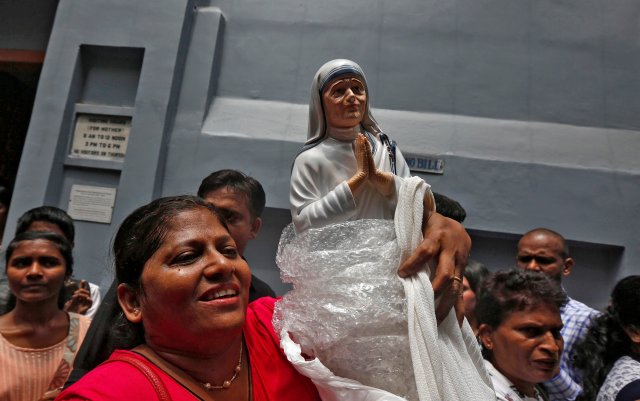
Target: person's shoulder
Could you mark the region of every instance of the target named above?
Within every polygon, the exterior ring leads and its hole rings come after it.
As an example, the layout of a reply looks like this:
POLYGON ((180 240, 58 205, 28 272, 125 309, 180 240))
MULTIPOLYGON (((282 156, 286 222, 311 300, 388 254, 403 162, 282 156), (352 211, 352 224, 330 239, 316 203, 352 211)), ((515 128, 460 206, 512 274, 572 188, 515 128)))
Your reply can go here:
POLYGON ((298 168, 304 166, 312 166, 324 160, 324 154, 323 150, 326 146, 325 141, 322 141, 308 148, 304 147, 296 157, 294 162, 294 166, 298 168))
POLYGON ((506 396, 511 392, 511 384, 506 377, 499 372, 491 362, 485 359, 484 362, 485 368, 487 372, 491 379, 494 390, 496 395, 496 399, 502 401, 502 400, 507 401, 510 399, 506 396))
POLYGON ((254 318, 260 319, 267 318, 271 319, 277 299, 269 296, 265 296, 257 299, 249 304, 247 309, 248 315, 253 315, 254 318))
POLYGON ((601 313, 598 310, 594 309, 587 305, 568 296, 568 301, 562 311, 562 314, 570 316, 587 318, 589 319, 601 313))
POLYGON ((640 362, 637 360, 628 356, 621 356, 614 364, 601 388, 598 399, 602 399, 606 395, 610 396, 615 395, 615 401, 634 401, 640 399, 640 362))
POLYGON ((638 378, 631 382, 626 384, 618 393, 614 401, 636 401, 640 399, 640 378, 638 378))
POLYGON ((629 356, 625 355, 616 360, 613 367, 612 366, 612 371, 621 372, 628 377, 632 377, 640 379, 640 361, 637 360, 629 356))
POLYGON ((81 333, 83 337, 84 335, 88 329, 91 323, 91 318, 88 317, 74 312, 68 312, 70 318, 70 322, 74 320, 78 322, 80 333, 81 333))
POLYGON ((90 324, 91 320, 92 319, 84 315, 74 312, 67 312, 71 318, 79 319, 77 320, 84 323, 89 322, 90 324))
POLYGON ((262 297, 250 303, 247 308, 244 328, 245 330, 245 334, 252 333, 268 333, 269 336, 276 337, 272 322, 275 308, 276 298, 268 297, 262 297))
POLYGON ((149 381, 139 369, 126 362, 114 360, 123 356, 144 361, 143 357, 131 351, 118 350, 114 352, 106 362, 96 367, 71 386, 62 392, 56 400, 91 400, 98 401, 130 399, 152 399, 157 398, 153 387, 149 381))
POLYGON ((244 334, 250 354, 258 350, 262 353, 261 357, 268 355, 272 359, 282 352, 279 345, 279 338, 275 331, 272 323, 276 299, 271 297, 262 297, 250 303, 247 309, 244 327, 244 334))

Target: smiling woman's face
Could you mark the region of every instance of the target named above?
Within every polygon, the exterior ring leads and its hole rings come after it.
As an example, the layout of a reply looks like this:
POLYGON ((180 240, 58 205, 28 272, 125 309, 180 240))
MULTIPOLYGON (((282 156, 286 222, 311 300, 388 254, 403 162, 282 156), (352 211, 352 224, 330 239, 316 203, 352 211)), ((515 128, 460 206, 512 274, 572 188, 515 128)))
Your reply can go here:
POLYGON ((183 347, 185 352, 205 352, 215 336, 237 336, 241 331, 248 302, 251 275, 248 265, 239 255, 234 241, 227 230, 209 210, 201 207, 180 212, 170 221, 167 233, 160 247, 145 263, 141 278, 142 291, 139 297, 139 316, 145 330, 146 341, 159 347, 177 349, 183 347))
POLYGON ((509 379, 523 393, 530 394, 535 384, 549 380, 557 374, 564 343, 560 331, 563 325, 558 307, 547 304, 540 304, 521 311, 515 311, 508 315, 497 328, 492 328, 485 324, 481 325, 479 333, 484 347, 491 351, 491 356, 490 360, 494 367, 509 379))

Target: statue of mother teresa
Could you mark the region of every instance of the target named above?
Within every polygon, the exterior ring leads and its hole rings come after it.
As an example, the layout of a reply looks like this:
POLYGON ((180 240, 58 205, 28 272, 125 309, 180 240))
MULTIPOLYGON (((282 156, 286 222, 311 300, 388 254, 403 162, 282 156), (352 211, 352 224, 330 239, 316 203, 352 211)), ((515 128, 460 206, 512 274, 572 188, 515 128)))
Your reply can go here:
MULTIPOLYGON (((435 204, 429 185, 417 177, 411 177, 407 163, 401 153, 382 131, 371 114, 368 88, 362 68, 352 61, 340 59, 323 64, 313 79, 310 97, 308 139, 293 164, 290 191, 290 205, 294 227, 287 226, 282 234, 276 259, 284 282, 293 283, 293 289, 279 300, 274 311, 274 326, 289 359, 300 372, 312 380, 325 400, 419 400, 496 400, 476 340, 467 322, 461 328, 449 301, 459 298, 461 277, 446 266, 453 266, 447 255, 456 254, 448 249, 464 242, 459 240, 435 241, 428 224, 449 221, 435 212, 435 204), (425 259, 412 257, 423 242, 439 244, 442 260, 438 257, 433 282, 445 277, 449 284, 437 300, 425 259), (398 273, 409 259, 416 262, 416 273, 399 280, 398 273), (437 313, 441 306, 446 315, 438 326, 437 313), (301 354, 317 356, 312 360, 304 359, 301 354)), ((463 228, 451 221, 440 233, 448 235, 463 228)))
MULTIPOLYGON (((326 63, 317 71, 312 82, 310 95, 308 136, 305 145, 295 160, 292 171, 290 190, 290 208, 295 229, 298 234, 310 228, 318 228, 331 224, 360 219, 393 219, 398 193, 402 178, 409 177, 410 170, 399 149, 382 131, 371 113, 368 88, 365 76, 359 65, 352 61, 344 59, 336 59, 326 63)), ((425 210, 435 210, 435 204, 430 190, 425 196, 425 210)))

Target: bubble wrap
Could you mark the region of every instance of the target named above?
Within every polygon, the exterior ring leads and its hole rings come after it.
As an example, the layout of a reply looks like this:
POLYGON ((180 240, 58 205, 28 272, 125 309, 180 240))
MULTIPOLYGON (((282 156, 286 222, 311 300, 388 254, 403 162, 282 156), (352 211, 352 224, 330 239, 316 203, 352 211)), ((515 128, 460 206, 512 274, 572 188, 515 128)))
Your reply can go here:
POLYGON ((417 399, 407 332, 406 307, 403 286, 396 274, 401 252, 396 244, 393 220, 358 220, 310 230, 296 236, 292 224, 285 228, 281 237, 276 260, 281 272, 282 281, 293 284, 293 289, 276 304, 273 323, 278 334, 284 327, 306 354, 314 355, 336 375, 356 380, 366 385, 383 389, 411 400, 417 399))

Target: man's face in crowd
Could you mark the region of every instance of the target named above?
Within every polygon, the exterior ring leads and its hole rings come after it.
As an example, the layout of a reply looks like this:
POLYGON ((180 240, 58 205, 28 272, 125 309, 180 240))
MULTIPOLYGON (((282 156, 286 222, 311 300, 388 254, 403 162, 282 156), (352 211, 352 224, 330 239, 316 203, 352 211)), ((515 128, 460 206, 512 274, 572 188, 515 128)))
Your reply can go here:
POLYGON ((518 244, 517 258, 516 263, 519 268, 542 272, 554 279, 560 282, 563 276, 568 276, 571 272, 574 262, 572 258, 568 257, 564 258, 564 245, 561 239, 553 235, 542 232, 535 232, 522 237, 518 244))
POLYGON ((204 197, 205 201, 215 206, 222 211, 226 220, 231 235, 236 243, 239 254, 244 255, 245 249, 248 242, 256 237, 261 227, 262 222, 260 218, 253 218, 250 211, 248 197, 243 193, 228 187, 224 187, 207 193, 204 197))

